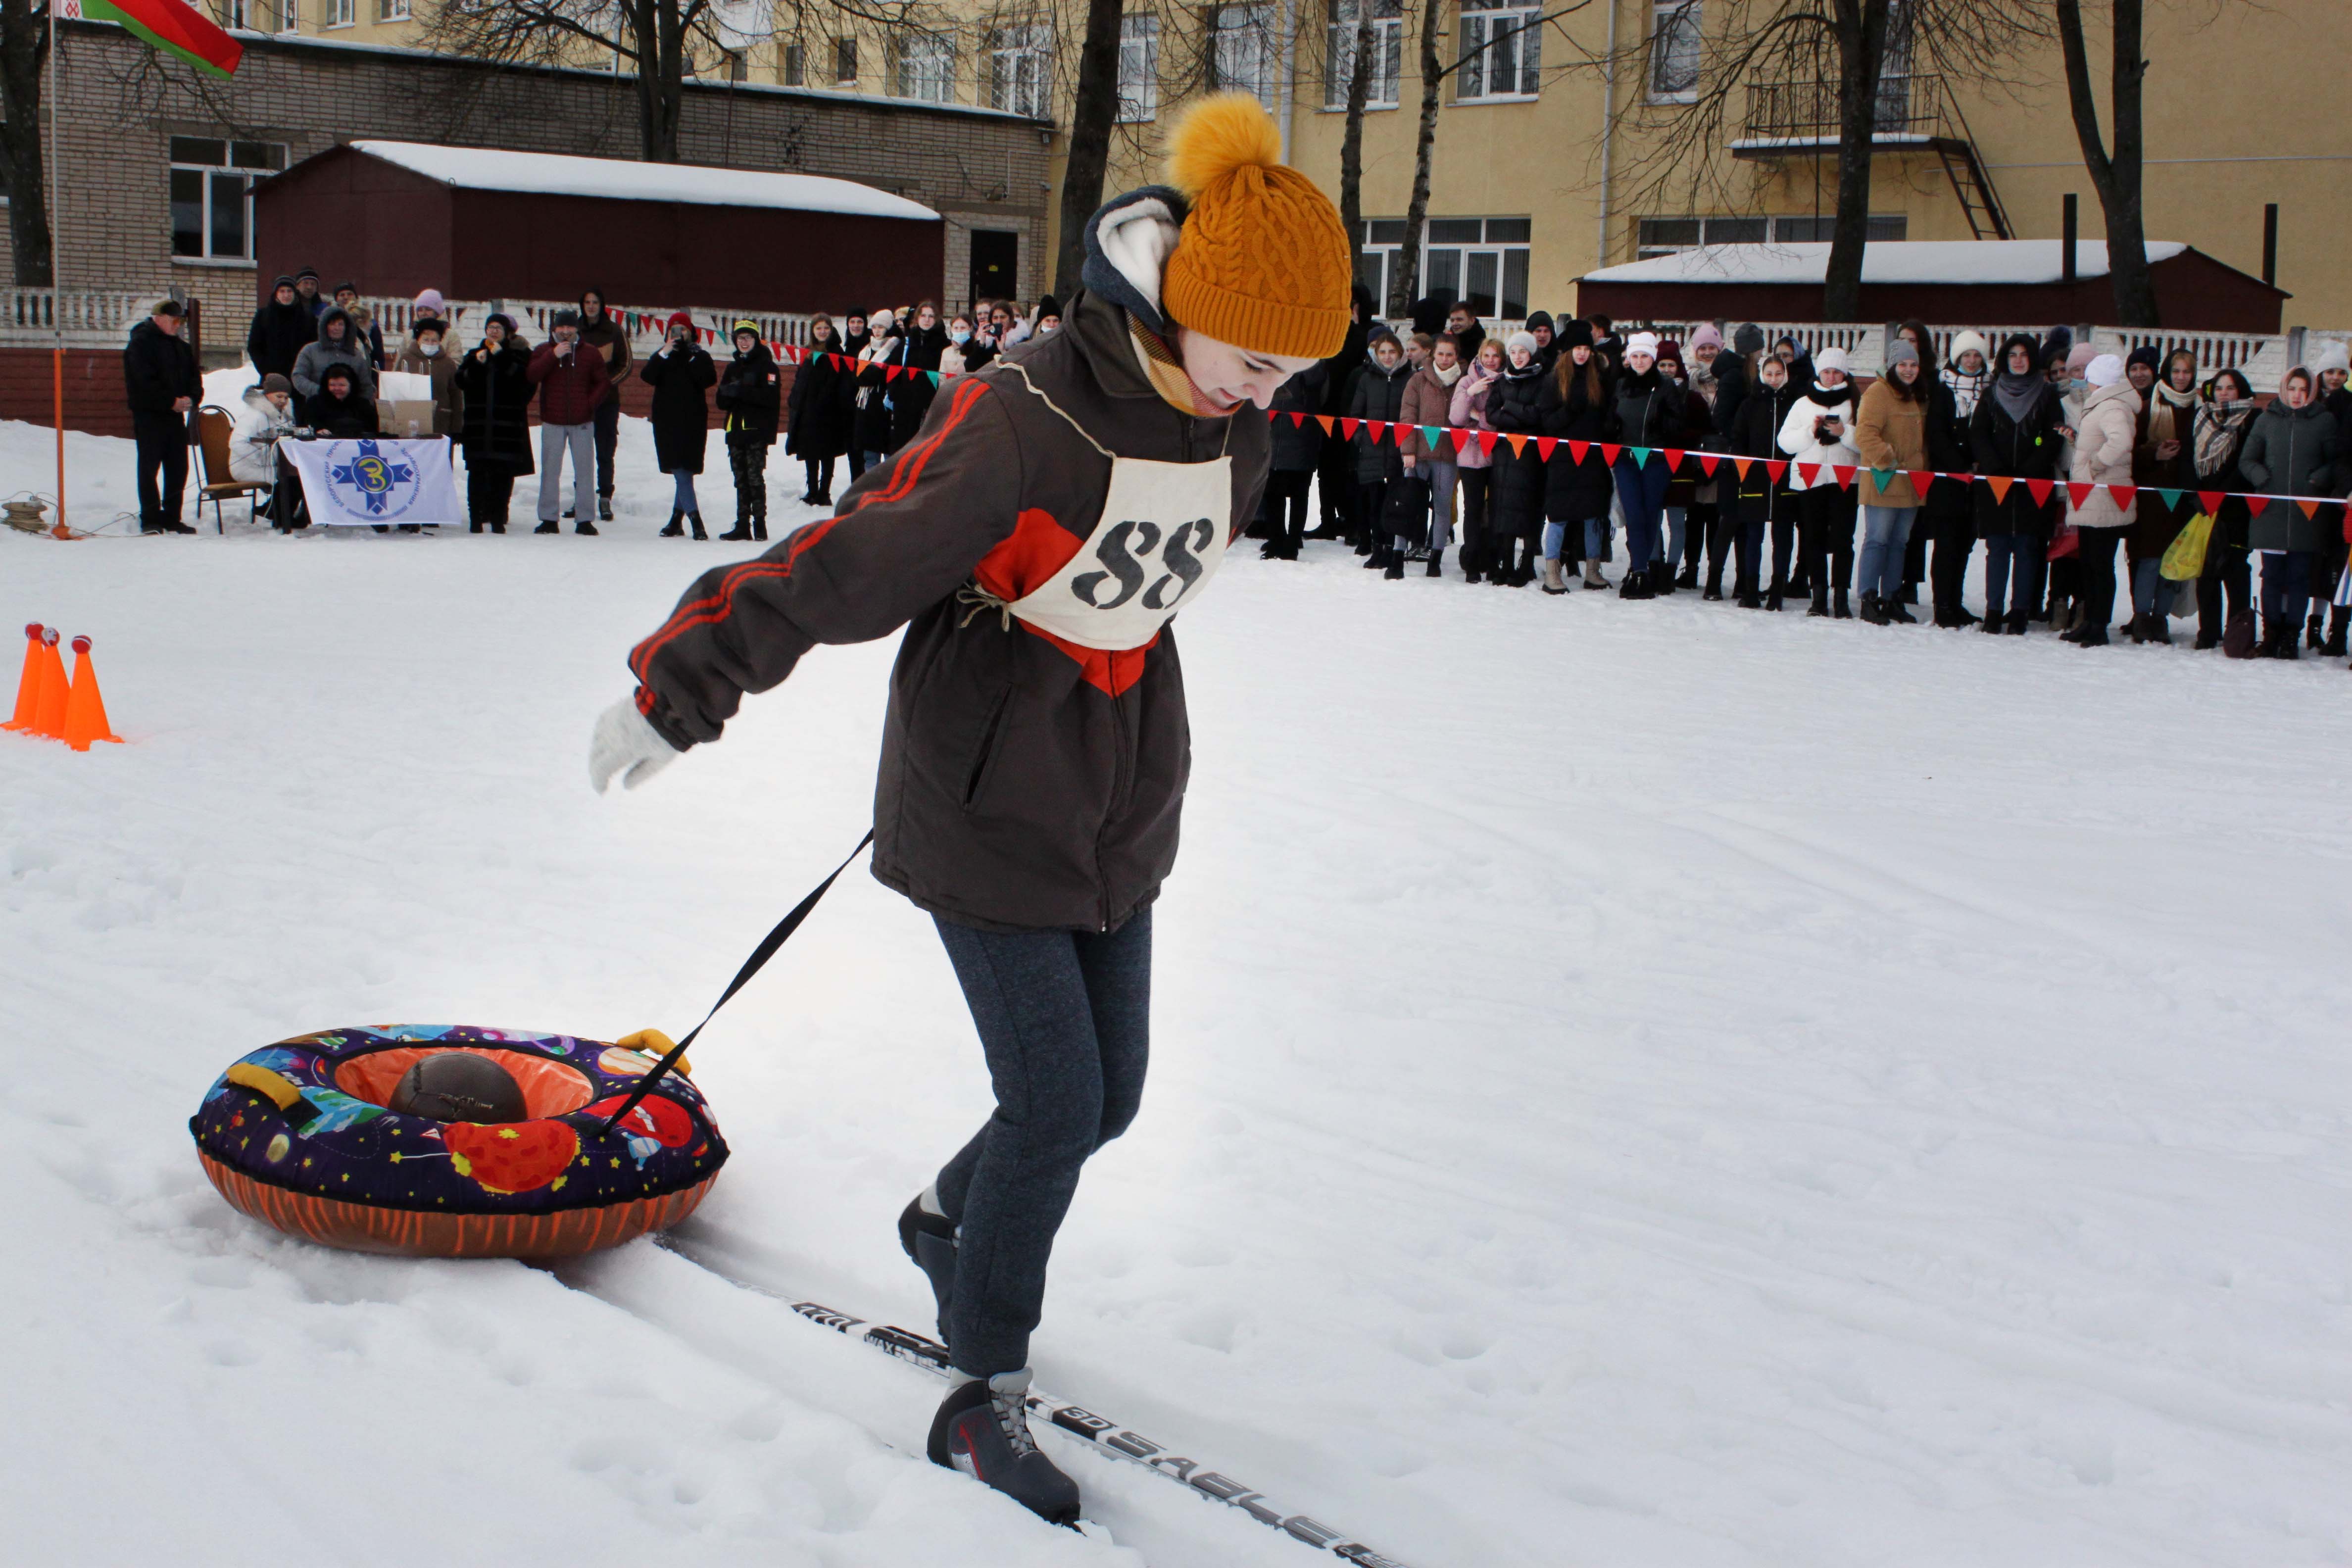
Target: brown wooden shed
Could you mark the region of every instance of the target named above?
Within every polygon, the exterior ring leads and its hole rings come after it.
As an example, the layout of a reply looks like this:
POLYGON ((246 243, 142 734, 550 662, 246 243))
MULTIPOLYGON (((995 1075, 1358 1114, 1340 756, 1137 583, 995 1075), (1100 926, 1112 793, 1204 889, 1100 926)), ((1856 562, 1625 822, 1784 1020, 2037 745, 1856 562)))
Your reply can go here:
MULTIPOLYGON (((2074 277, 2067 279, 2062 239, 1874 242, 1866 249, 1860 308, 1865 321, 2057 322, 2117 325, 2105 241, 2077 241, 2074 277)), ((1627 321, 1820 321, 1829 244, 1804 242, 1710 246, 1603 268, 1578 279, 1578 310, 1627 321)), ((2288 293, 2178 242, 2149 242, 2147 247, 2159 310, 2167 329, 2275 334, 2288 293)))
POLYGON ((617 309, 688 305, 784 312, 846 310, 941 296, 945 226, 938 212, 904 197, 846 180, 812 175, 373 140, 341 145, 305 160, 254 188, 255 236, 260 293, 275 276, 315 267, 325 290, 352 279, 364 294, 405 295, 433 287, 450 299, 567 300, 594 287, 617 309))

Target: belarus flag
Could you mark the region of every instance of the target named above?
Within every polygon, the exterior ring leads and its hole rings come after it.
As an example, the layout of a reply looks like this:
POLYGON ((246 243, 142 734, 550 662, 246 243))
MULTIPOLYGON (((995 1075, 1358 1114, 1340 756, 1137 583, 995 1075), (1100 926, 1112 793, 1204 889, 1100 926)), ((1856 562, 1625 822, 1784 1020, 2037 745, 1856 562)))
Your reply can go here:
POLYGON ((152 47, 183 59, 192 66, 222 77, 233 74, 241 61, 242 47, 235 38, 181 0, 58 0, 60 18, 115 23, 131 32, 152 47))

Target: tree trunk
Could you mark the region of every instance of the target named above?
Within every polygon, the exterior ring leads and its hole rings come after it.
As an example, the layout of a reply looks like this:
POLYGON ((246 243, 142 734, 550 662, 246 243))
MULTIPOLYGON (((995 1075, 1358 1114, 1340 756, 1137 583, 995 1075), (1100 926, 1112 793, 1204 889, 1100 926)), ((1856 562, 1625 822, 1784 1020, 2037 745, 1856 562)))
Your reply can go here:
POLYGON ((1415 168, 1406 216, 1404 239, 1396 277, 1390 285, 1389 314, 1399 315, 1408 312, 1421 287, 1420 269, 1430 189, 1433 146, 1444 82, 1437 41, 1444 0, 1425 0, 1420 39, 1420 63, 1423 89, 1416 138, 1415 168))
POLYGON ((1837 202, 1824 284, 1823 319, 1828 321, 1855 321, 1861 318, 1860 292, 1867 240, 1879 84, 1887 25, 1888 0, 1836 0, 1835 12, 1840 67, 1841 109, 1837 169, 1837 202))
POLYGON ((2112 104, 2116 119, 2112 158, 2104 146, 2091 88, 2079 0, 2056 0, 2055 9, 2064 62, 2071 111, 2087 171, 2100 200, 2105 225, 2109 267, 2118 325, 2152 329, 2161 324, 2147 254, 2142 195, 2143 153, 2142 97, 2146 63, 2141 57, 2143 0, 2112 0, 2112 104))
POLYGON ((1357 12, 1340 163, 1340 215, 1349 240, 1352 275, 1360 275, 1364 238, 1360 191, 1363 120, 1369 90, 1372 47, 1376 36, 1372 24, 1371 0, 1356 0, 1357 12))
POLYGON ((41 114, 44 70, 48 58, 45 12, 36 11, 28 0, 0 0, 0 161, 6 168, 15 284, 23 287, 48 287, 54 284, 52 243, 47 203, 45 154, 41 114))
POLYGON ((1117 118, 1122 0, 1088 0, 1086 28, 1074 92, 1059 216, 1059 244, 1055 271, 1055 291, 1065 301, 1080 288, 1087 224, 1103 203, 1108 152, 1117 118))

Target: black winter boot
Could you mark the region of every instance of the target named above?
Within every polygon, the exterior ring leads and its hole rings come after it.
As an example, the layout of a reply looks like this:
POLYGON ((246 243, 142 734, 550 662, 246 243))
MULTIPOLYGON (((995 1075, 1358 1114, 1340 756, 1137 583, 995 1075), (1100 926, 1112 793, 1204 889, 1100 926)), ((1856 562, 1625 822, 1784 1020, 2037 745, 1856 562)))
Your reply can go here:
POLYGON ((947 1315, 953 1298, 958 1259, 958 1226, 944 1215, 929 1214, 923 1206, 923 1194, 919 1194, 904 1210, 897 1222, 902 1247, 909 1259, 924 1271, 934 1291, 937 1321, 942 1343, 948 1342, 947 1315))
POLYGON ((1892 601, 1882 600, 1880 606, 1885 620, 1890 624, 1917 625, 1917 618, 1906 608, 1907 604, 1916 603, 1916 594, 1907 601, 1899 597, 1892 601))
POLYGON ((687 513, 692 539, 698 541, 708 540, 703 521, 698 511, 687 513))
POLYGON ((560 526, 556 521, 547 521, 540 523, 531 531, 538 535, 550 535, 561 533, 560 526))
POLYGON ((1536 556, 1537 544, 1534 540, 1523 539, 1520 544, 1517 564, 1512 575, 1512 586, 1523 587, 1533 584, 1537 579, 1536 556))
POLYGON ((660 537, 679 537, 684 533, 683 521, 684 512, 679 509, 674 508, 667 522, 659 531, 660 537))
POLYGON ((742 542, 751 540, 753 536, 748 521, 739 510, 739 515, 734 526, 717 536, 723 542, 742 542))
POLYGON ((1405 552, 1392 545, 1387 551, 1382 574, 1384 580, 1402 580, 1404 574, 1405 552))
POLYGON ((1431 579, 1440 578, 1443 574, 1442 568, 1445 552, 1444 548, 1437 548, 1431 552, 1424 575, 1431 579))
POLYGON ((1981 618, 1979 626, 1980 632, 1990 635, 2001 635, 2006 630, 2007 621, 1995 606, 1989 605, 1987 614, 1981 618))
POLYGON ((2305 633, 2305 645, 2314 650, 2319 650, 2324 643, 2325 612, 2315 609, 2310 613, 2305 633))
POLYGON ((485 525, 481 521, 477 521, 469 522, 469 532, 478 534, 484 532, 485 525))
POLYGON ((575 521, 574 531, 576 535, 588 536, 597 536, 600 531, 593 521, 584 519, 575 521))
POLYGON ((1653 561, 1649 570, 1649 582, 1650 596, 1670 596, 1675 590, 1675 579, 1673 566, 1665 561, 1653 561))
POLYGON ((961 1471, 1013 1499, 1053 1524, 1075 1525, 1081 1503, 1077 1485, 1038 1450, 1028 1427, 1025 1404, 1032 1374, 1025 1369, 963 1383, 951 1389, 939 1408, 929 1438, 928 1454, 934 1464, 961 1471))
POLYGON ((1866 624, 1883 626, 1888 623, 1888 616, 1881 607, 1879 596, 1875 592, 1865 590, 1861 595, 1859 618, 1866 624))
POLYGON ((598 500, 597 511, 599 521, 612 521, 614 516, 611 495, 601 495, 598 500))
POLYGON ((1849 589, 1841 585, 1834 590, 1833 619, 1853 619, 1853 612, 1849 600, 1849 589))
MULTIPOLYGON (((1677 589, 1696 590, 1700 585, 1697 569, 1696 564, 1686 563, 1680 573, 1673 579, 1673 586, 1677 589)), ((1714 597, 1720 599, 1719 584, 1714 597)))
POLYGON ((2347 606, 2336 605, 2331 608, 2328 630, 2319 650, 2326 657, 2347 657, 2347 606))
MULTIPOLYGON (((1827 618, 1831 614, 1828 600, 1829 590, 1826 584, 1817 581, 1812 587, 1807 614, 1809 618, 1827 618)), ((1843 607, 1843 593, 1841 593, 1841 607, 1843 607)))

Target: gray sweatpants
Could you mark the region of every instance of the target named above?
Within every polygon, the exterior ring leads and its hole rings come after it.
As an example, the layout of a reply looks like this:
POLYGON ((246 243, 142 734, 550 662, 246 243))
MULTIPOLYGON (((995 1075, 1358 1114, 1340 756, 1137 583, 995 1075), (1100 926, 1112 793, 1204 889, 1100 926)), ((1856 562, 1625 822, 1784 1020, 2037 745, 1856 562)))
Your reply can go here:
POLYGON ((953 1363, 961 1372, 982 1378, 1027 1366, 1029 1337, 1038 1321, 1051 1248, 1087 1157, 1128 1128, 1138 1110, 1148 1061, 1151 911, 1148 907, 1111 934, 1055 931, 1000 934, 934 918, 979 1031, 997 1104, 992 1116, 938 1174, 936 1189, 942 1211, 960 1225, 955 1293, 945 1320, 953 1363))
POLYGON ((592 521, 596 517, 595 461, 593 440, 595 427, 593 422, 572 425, 543 424, 541 427, 539 517, 545 523, 560 520, 561 468, 566 448, 570 451, 573 474, 574 514, 577 521, 592 521))

